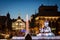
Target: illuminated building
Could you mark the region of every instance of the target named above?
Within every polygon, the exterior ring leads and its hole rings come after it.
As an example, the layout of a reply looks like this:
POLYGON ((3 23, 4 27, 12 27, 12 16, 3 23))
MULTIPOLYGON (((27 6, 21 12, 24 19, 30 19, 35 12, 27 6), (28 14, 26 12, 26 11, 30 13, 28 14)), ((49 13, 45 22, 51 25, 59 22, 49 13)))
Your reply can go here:
MULTIPOLYGON (((39 25, 40 24, 40 21, 42 19, 49 21, 49 25, 52 31, 55 35, 58 35, 58 33, 60 33, 60 29, 59 28, 60 28, 60 21, 59 20, 60 20, 60 12, 58 11, 58 6, 57 5, 54 5, 54 6, 46 6, 46 5, 42 5, 38 8, 38 13, 36 13, 32 15, 30 20, 30 27, 34 28, 34 27, 36 27, 37 24, 38 29, 42 25, 39 25)), ((60 34, 59 35, 60 35, 60 34)))
POLYGON ((19 15, 18 19, 13 19, 12 24, 12 29, 15 30, 24 30, 25 28, 25 23, 20 17, 19 15))
POLYGON ((19 15, 17 19, 13 19, 12 22, 12 30, 16 32, 16 36, 24 36, 26 31, 25 25, 25 21, 23 21, 20 17, 19 15))

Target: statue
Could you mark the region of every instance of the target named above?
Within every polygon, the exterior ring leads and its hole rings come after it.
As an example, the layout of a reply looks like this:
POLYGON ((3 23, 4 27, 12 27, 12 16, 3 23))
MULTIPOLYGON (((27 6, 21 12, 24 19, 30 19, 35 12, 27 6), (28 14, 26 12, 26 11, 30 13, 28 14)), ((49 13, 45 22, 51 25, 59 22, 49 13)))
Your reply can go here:
POLYGON ((41 20, 40 23, 41 26, 39 30, 40 30, 40 33, 36 35, 39 36, 53 36, 55 35, 51 32, 51 28, 47 25, 49 25, 49 22, 47 21, 41 20))

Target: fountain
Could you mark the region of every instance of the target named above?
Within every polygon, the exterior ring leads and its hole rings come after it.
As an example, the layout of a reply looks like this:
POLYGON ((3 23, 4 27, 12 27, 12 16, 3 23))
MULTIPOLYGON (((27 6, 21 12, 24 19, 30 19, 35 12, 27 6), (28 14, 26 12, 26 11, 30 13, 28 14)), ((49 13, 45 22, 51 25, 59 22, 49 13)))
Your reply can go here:
POLYGON ((28 17, 28 13, 26 16, 26 30, 25 34, 26 32, 25 37, 29 32, 29 26, 28 17))
POLYGON ((25 36, 22 37, 20 36, 20 37, 16 37, 16 36, 12 37, 13 40, 15 39, 15 40, 19 40, 20 39, 20 40, 25 40, 26 37, 28 39, 31 37, 32 38, 32 40, 38 40, 38 39, 60 39, 60 36, 56 36, 51 32, 51 29, 48 25, 50 23, 48 21, 46 21, 43 24, 42 21, 41 22, 43 25, 41 28, 39 28, 40 32, 39 34, 37 34, 37 36, 31 36, 29 35, 29 23, 28 23, 28 15, 26 16, 26 33, 25 36), (30 36, 28 37, 28 35, 30 36), (28 38, 27 37, 28 37, 28 38))
MULTIPOLYGON (((39 29, 40 31, 39 35, 38 33, 37 36, 42 36, 40 37, 44 36, 48 37, 53 36, 55 35, 51 32, 51 28, 47 25, 49 25, 49 22, 48 21, 44 21, 44 22, 43 26, 45 27, 42 27, 39 29)), ((41 21, 41 23, 42 23, 42 22, 41 21)))

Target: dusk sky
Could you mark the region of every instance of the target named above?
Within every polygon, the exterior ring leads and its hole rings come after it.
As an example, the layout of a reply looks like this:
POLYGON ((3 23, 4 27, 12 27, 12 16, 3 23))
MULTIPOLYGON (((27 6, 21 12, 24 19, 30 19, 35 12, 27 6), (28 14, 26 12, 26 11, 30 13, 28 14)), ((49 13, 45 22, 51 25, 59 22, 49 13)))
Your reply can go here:
POLYGON ((27 13, 29 15, 29 19, 31 15, 36 13, 35 12, 35 11, 38 12, 38 8, 41 4, 46 5, 53 5, 57 4, 58 6, 58 11, 60 11, 60 0, 0 0, 0 15, 6 15, 9 11, 11 18, 15 18, 15 20, 18 16, 22 16, 20 17, 25 20, 26 17, 25 17, 27 13))

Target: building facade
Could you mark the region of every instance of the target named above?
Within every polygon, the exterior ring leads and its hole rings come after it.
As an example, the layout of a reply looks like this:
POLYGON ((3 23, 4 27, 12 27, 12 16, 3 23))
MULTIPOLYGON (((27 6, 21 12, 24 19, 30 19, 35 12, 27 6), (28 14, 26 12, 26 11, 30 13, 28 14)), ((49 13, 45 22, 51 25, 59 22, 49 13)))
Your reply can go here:
POLYGON ((12 29, 15 30, 21 30, 25 29, 25 23, 19 16, 17 20, 16 18, 16 20, 12 22, 12 29))
POLYGON ((12 22, 12 30, 14 30, 18 32, 17 34, 21 35, 19 34, 22 33, 21 36, 23 34, 24 36, 26 28, 25 27, 25 23, 20 17, 19 15, 17 19, 13 19, 12 22))
POLYGON ((9 12, 8 12, 6 16, 0 16, 0 31, 4 32, 8 30, 9 31, 11 31, 12 27, 11 28, 12 25, 10 24, 12 24, 9 12))
MULTIPOLYGON (((57 20, 60 20, 60 11, 59 13, 57 5, 51 6, 41 5, 38 9, 38 13, 33 14, 31 17, 30 23, 30 27, 34 27, 34 29, 37 25, 38 29, 40 27, 39 23, 40 25, 40 20, 43 19, 46 21, 46 20, 49 21, 49 25, 51 28, 52 32, 56 35, 60 35, 59 31, 60 33, 60 28, 59 30, 60 26, 56 26, 59 25, 60 25, 60 21, 57 20)), ((37 32, 37 31, 36 30, 36 32, 37 32)))

